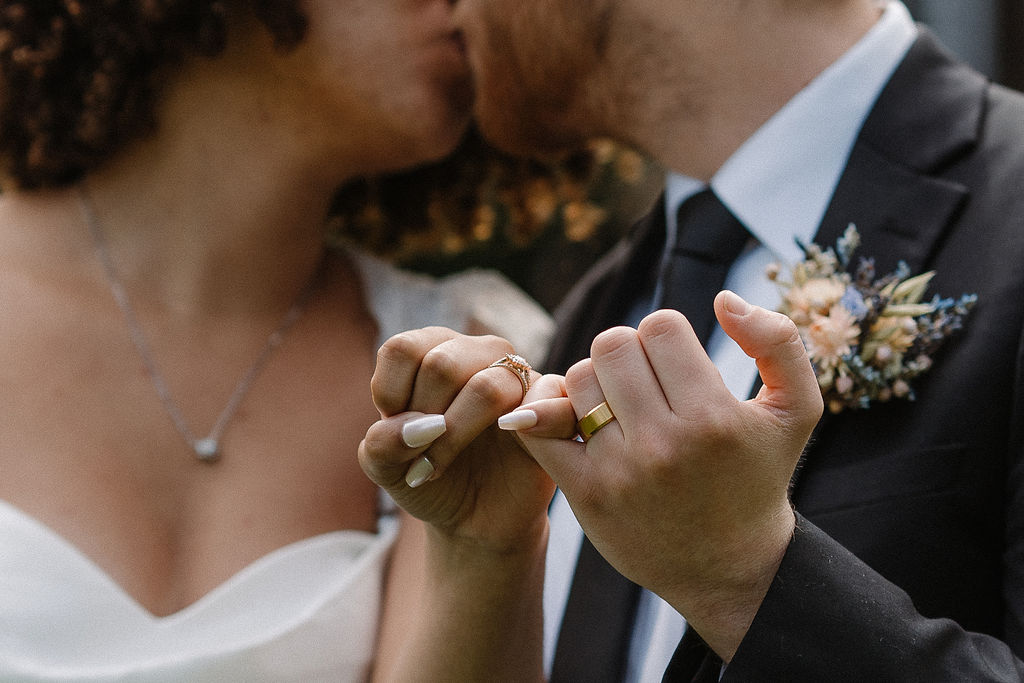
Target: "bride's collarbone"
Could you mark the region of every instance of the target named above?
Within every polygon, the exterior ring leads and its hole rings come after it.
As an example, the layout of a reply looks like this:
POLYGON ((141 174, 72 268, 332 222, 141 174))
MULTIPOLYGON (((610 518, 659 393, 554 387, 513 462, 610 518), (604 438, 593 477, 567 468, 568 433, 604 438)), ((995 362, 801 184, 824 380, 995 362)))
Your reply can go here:
MULTIPOLYGON (((374 362, 374 340, 367 324, 345 325, 348 316, 320 317, 295 330, 254 382, 223 434, 223 455, 217 463, 200 463, 165 411, 108 291, 38 287, 36 282, 0 276, 0 358, 0 458, 0 497, 32 516, 101 569, 152 614, 169 614, 186 606, 267 553, 295 541, 338 529, 374 530, 377 511, 377 492, 359 469, 355 454, 360 439, 376 416, 367 389, 374 362)), ((158 356, 197 434, 206 435, 249 359, 228 363, 246 344, 221 346, 219 353, 187 339, 161 343, 175 352, 158 356)))

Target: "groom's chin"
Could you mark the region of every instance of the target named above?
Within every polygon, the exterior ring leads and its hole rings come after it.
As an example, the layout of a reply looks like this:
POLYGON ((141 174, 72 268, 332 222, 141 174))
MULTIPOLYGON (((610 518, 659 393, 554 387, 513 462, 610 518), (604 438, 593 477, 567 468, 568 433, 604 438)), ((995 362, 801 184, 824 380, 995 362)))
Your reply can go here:
POLYGON ((539 112, 534 107, 511 104, 506 106, 495 101, 482 99, 478 91, 474 111, 476 124, 482 136, 497 149, 516 156, 533 158, 543 161, 555 161, 583 147, 587 141, 578 131, 568 132, 563 122, 549 117, 538 116, 539 112))

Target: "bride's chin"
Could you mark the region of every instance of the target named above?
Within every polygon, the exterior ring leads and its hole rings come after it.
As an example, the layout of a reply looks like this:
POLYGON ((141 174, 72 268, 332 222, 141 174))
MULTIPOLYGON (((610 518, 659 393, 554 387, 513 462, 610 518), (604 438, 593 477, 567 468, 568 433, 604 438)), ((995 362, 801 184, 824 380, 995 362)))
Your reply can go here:
POLYGON ((421 162, 435 161, 447 156, 454 150, 464 137, 470 125, 473 101, 472 88, 462 84, 458 89, 445 97, 443 102, 437 105, 438 113, 428 130, 422 130, 419 138, 422 157, 421 162))

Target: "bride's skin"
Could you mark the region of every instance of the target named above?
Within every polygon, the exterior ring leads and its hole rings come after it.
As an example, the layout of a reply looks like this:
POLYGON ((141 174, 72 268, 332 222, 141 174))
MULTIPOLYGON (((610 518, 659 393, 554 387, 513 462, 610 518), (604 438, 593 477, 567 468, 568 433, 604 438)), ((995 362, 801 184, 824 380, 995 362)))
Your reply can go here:
MULTIPOLYGON (((513 349, 498 337, 467 337, 436 327, 402 333, 387 341, 381 349, 372 383, 373 398, 383 418, 370 429, 359 449, 360 461, 369 476, 386 489, 402 508, 431 525, 403 527, 401 542, 389 584, 404 589, 388 591, 380 651, 402 654, 395 671, 416 670, 416 680, 495 680, 496 670, 501 680, 541 680, 542 587, 548 527, 547 508, 555 489, 552 481, 509 435, 496 428, 497 417, 518 405, 524 396, 519 380, 508 369, 487 367, 513 349), (408 424, 433 423, 436 415, 443 415, 449 430, 430 442, 410 448, 408 424), (414 487, 408 484, 411 465, 425 455, 443 469, 433 478, 414 487), (475 636, 474 652, 458 647, 437 651, 437 633, 461 631, 475 636), (408 555, 420 552, 426 544, 429 561, 426 572, 417 572, 408 555), (488 662, 502 662, 498 669, 487 669, 488 662)), ((388 673, 383 680, 402 680, 402 675, 388 673)))
MULTIPOLYGON (((440 157, 453 147, 467 123, 466 64, 451 31, 448 0, 350 0, 306 3, 310 31, 296 49, 282 53, 264 27, 253 19, 231 25, 226 54, 216 59, 189 58, 166 84, 154 134, 133 144, 85 180, 111 255, 162 374, 193 432, 205 435, 280 318, 327 259, 304 312, 255 381, 223 435, 223 458, 213 466, 199 462, 169 420, 145 372, 99 262, 73 190, 22 191, 5 182, 0 216, 0 497, 40 520, 90 558, 148 612, 159 616, 178 612, 266 553, 292 542, 337 529, 376 530, 378 493, 353 456, 368 426, 380 417, 367 392, 374 369, 377 331, 351 266, 337 254, 325 256, 321 235, 331 196, 346 179, 440 157)), ((404 518, 388 586, 385 620, 377 675, 383 680, 428 679, 424 664, 436 661, 438 678, 467 680, 501 666, 516 679, 528 678, 540 670, 539 592, 534 571, 542 569, 541 532, 524 541, 472 524, 471 516, 428 534, 417 521, 404 518), (498 634, 479 600, 486 594, 504 619, 498 634)), ((513 374, 495 371, 499 410, 517 405, 522 393, 513 374)), ((487 350, 500 358, 505 344, 495 339, 487 350)))

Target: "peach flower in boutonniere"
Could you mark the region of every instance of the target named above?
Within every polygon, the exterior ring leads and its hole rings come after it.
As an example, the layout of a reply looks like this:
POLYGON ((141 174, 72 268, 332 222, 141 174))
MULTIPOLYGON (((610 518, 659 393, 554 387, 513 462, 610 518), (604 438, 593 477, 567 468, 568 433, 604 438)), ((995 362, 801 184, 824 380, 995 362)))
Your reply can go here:
POLYGON ((876 279, 873 260, 861 258, 853 273, 847 269, 861 238, 852 223, 833 249, 824 250, 814 244, 802 246, 806 258, 793 267, 788 280, 784 279, 779 264, 770 265, 767 275, 779 286, 782 296, 781 310, 797 324, 815 370, 826 404, 831 412, 838 413, 847 408, 867 408, 871 403, 896 398, 915 399, 911 381, 932 367, 932 355, 952 333, 959 330, 977 299, 976 295, 963 295, 958 299, 943 299, 936 295, 930 302, 921 302, 935 271, 911 277, 906 264, 901 263, 895 272, 876 279))

